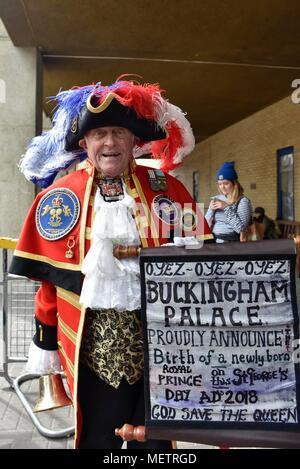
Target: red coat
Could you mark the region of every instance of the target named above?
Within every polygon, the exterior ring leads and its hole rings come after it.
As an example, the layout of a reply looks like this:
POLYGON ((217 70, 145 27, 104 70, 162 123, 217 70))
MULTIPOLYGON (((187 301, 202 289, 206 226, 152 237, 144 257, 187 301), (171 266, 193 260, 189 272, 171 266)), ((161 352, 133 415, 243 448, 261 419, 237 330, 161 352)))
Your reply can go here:
MULTIPOLYGON (((81 264, 90 246, 90 235, 95 187, 94 180, 95 170, 89 163, 86 168, 79 170, 56 181, 50 187, 38 194, 26 218, 15 252, 10 272, 41 280, 42 286, 37 293, 35 314, 37 322, 36 344, 46 349, 57 348, 50 342, 57 341, 60 356, 73 399, 76 417, 77 443, 81 426, 81 416, 78 408, 77 389, 79 354, 85 315, 85 309, 78 303, 82 284, 81 264), (70 231, 64 236, 54 240, 42 237, 37 227, 38 219, 37 215, 40 204, 50 191, 57 191, 63 188, 77 195, 80 208, 79 218, 70 231), (65 258, 69 243, 72 247, 73 258, 65 258)), ((185 236, 195 235, 199 238, 206 239, 213 238, 202 214, 183 185, 176 179, 169 175, 160 173, 159 188, 153 181, 153 169, 137 166, 125 179, 127 190, 136 202, 135 218, 143 247, 154 247, 166 243, 172 235, 185 236), (187 206, 181 207, 186 202, 187 206)))

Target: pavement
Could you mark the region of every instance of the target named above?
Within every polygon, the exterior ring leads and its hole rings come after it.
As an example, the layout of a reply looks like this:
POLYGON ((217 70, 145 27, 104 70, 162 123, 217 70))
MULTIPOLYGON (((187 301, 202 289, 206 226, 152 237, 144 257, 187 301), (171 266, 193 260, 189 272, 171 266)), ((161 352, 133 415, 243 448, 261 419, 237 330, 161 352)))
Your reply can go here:
MULTIPOLYGON (((38 430, 27 413, 21 401, 14 390, 9 384, 2 369, 0 373, 0 449, 73 449, 73 436, 60 438, 51 438, 43 436, 38 430)), ((54 410, 42 412, 36 415, 43 427, 56 432, 73 426, 73 408, 70 406, 54 410)), ((21 389, 30 405, 33 409, 38 396, 38 379, 33 379, 23 383, 21 389)), ((8 364, 8 373, 9 377, 14 378, 24 373, 24 363, 12 363, 8 364)), ((178 449, 212 449, 216 447, 187 442, 177 442, 178 449)), ((297 296, 299 305, 300 293, 300 280, 297 278, 297 296)), ((1 362, 3 365, 3 353, 0 356, 1 362)), ((3 342, 2 336, 0 339, 3 342)))
MULTIPOLYGON (((6 380, 4 376, 0 376, 0 381, 0 449, 72 449, 74 444, 74 437, 53 438, 45 437, 39 432, 26 411, 21 401, 16 393, 6 380)), ((43 428, 55 432, 68 428, 73 427, 73 406, 60 408, 35 414, 43 428)), ((20 388, 31 408, 33 408, 39 394, 39 386, 38 379, 33 379, 23 383, 20 388)), ((24 371, 24 364, 20 363, 9 364, 9 376, 14 378, 21 375, 24 371)), ((187 442, 177 442, 178 449, 204 449, 214 448, 209 446, 187 442)))
MULTIPOLYGON (((47 438, 40 434, 27 413, 21 401, 14 390, 9 384, 3 375, 0 379, 0 387, 1 391, 0 398, 0 449, 66 449, 73 448, 73 437, 66 438, 47 438)), ((62 408, 35 414, 43 427, 51 431, 56 431, 73 426, 73 408, 70 406, 62 408)), ((20 387, 31 408, 33 408, 39 395, 39 388, 38 379, 33 379, 23 383, 20 387)), ((24 373, 24 363, 9 364, 9 373, 10 377, 17 377, 24 373)))

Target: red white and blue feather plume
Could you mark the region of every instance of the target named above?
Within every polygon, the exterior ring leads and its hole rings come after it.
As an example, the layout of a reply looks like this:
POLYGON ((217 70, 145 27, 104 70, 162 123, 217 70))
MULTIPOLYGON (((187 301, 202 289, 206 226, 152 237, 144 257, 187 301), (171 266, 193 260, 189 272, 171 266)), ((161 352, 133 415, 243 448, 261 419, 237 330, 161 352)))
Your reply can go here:
MULTIPOLYGON (((26 178, 41 187, 46 187, 52 183, 58 172, 67 168, 74 162, 87 156, 77 144, 71 151, 66 151, 67 146, 66 141, 75 119, 80 120, 87 105, 87 100, 91 95, 99 106, 110 94, 123 107, 133 111, 136 121, 140 125, 141 120, 150 122, 152 126, 164 131, 153 135, 153 140, 149 140, 149 133, 147 138, 143 139, 143 133, 136 135, 139 139, 139 143, 134 149, 134 158, 146 153, 161 160, 161 169, 168 171, 177 167, 188 154, 193 150, 195 143, 194 136, 190 124, 181 109, 175 106, 162 97, 162 91, 158 84, 138 84, 132 81, 120 80, 109 86, 104 86, 99 83, 81 87, 76 87, 69 90, 60 92, 53 99, 58 102, 53 117, 53 128, 39 136, 33 138, 21 160, 20 167, 26 178)), ((105 126, 105 113, 103 112, 101 125, 98 121, 91 122, 89 129, 98 126, 105 126)), ((79 135, 78 139, 84 137, 79 135)))

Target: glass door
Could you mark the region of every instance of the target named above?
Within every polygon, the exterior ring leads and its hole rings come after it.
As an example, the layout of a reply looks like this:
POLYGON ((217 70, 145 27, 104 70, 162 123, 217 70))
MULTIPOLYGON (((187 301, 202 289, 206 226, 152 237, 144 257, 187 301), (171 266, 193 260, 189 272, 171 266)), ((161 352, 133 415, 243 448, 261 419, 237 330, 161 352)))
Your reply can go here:
POLYGON ((277 160, 278 200, 278 219, 289 220, 294 221, 295 212, 294 209, 294 150, 292 146, 290 147, 284 148, 277 151, 277 160))
POLYGON ((198 171, 194 171, 193 174, 193 198, 195 202, 199 202, 200 201, 200 197, 199 190, 200 190, 199 185, 199 173, 198 171))

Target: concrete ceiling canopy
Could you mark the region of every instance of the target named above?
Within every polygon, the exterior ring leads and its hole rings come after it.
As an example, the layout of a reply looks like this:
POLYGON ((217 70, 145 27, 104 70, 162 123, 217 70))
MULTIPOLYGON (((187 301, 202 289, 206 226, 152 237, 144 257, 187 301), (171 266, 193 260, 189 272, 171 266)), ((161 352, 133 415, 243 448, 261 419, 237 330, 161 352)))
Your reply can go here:
MULTIPOLYGON (((292 93, 292 81, 300 76, 300 5, 299 0, 263 2, 256 0, 245 2, 234 0, 144 0, 41 0, 0 0, 0 15, 15 46, 36 46, 41 50, 44 76, 43 97, 55 95, 59 90, 99 81, 107 85, 124 73, 139 74, 148 82, 159 82, 171 101, 186 111, 198 142, 220 130, 281 99, 292 93)), ((46 113, 51 112, 44 99, 46 113)))

